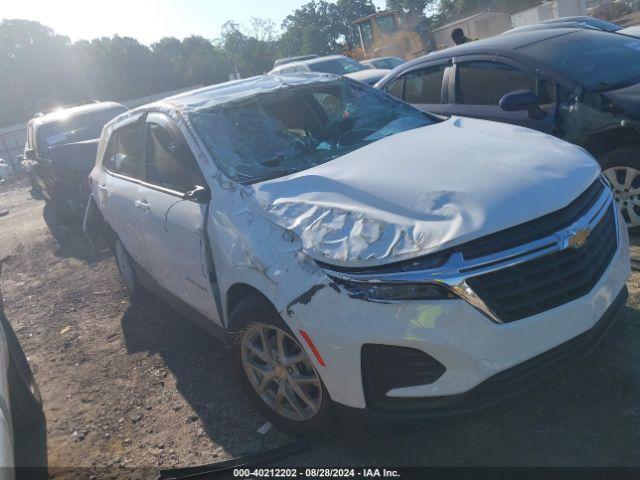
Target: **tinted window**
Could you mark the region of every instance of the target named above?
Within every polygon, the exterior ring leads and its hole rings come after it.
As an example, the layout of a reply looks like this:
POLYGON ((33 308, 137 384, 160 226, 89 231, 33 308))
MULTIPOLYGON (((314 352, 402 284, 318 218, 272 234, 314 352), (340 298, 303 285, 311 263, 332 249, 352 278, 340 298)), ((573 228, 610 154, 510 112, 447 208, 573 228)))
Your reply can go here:
POLYGON ((111 137, 109 145, 105 154, 104 166, 110 171, 133 178, 140 179, 144 179, 144 170, 142 140, 143 125, 139 122, 116 129, 111 137))
POLYGON ((433 67, 411 72, 406 75, 404 90, 404 100, 410 103, 421 104, 441 104, 442 85, 445 67, 443 64, 442 66, 433 67))
POLYGON ((504 95, 519 90, 527 90, 536 91, 536 79, 510 66, 493 62, 470 62, 457 65, 456 103, 471 105, 488 105, 497 106, 504 95))
POLYGON ((404 76, 400 76, 390 83, 386 88, 386 92, 398 98, 402 98, 403 92, 404 76))
POLYGON ((592 31, 581 31, 556 37, 524 47, 519 48, 522 53, 534 57, 547 64, 572 79, 577 83, 590 89, 604 90, 634 84, 640 81, 640 40, 622 35, 592 31))
POLYGON ((378 28, 382 34, 388 34, 392 33, 396 31, 396 27, 395 20, 394 16, 387 16, 379 17, 376 19, 378 28))
POLYGON ((149 123, 146 139, 146 182, 180 192, 186 192, 194 189, 195 181, 196 163, 189 149, 183 142, 171 135, 161 125, 154 123, 149 123))
POLYGON ((47 149, 60 145, 84 141, 99 138, 103 127, 106 123, 118 115, 126 111, 126 108, 122 106, 118 106, 94 111, 88 113, 66 116, 62 110, 59 114, 53 114, 52 120, 45 123, 39 127, 37 134, 39 152, 46 152, 47 149), (61 118, 56 119, 57 115, 61 118))
POLYGON ((372 29, 370 21, 367 21, 360 24, 359 26, 362 37, 362 40, 366 47, 370 46, 373 41, 373 36, 372 29))

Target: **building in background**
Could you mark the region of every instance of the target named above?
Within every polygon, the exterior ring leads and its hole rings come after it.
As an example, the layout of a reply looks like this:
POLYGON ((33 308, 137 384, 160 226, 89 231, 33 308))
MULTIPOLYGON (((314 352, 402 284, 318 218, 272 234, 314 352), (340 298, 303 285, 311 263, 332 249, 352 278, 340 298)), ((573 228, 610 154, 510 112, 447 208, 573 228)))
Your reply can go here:
POLYGON ((440 49, 450 47, 454 45, 451 35, 452 31, 457 28, 461 28, 466 36, 474 40, 477 40, 494 36, 511 29, 511 16, 506 13, 485 11, 473 15, 450 23, 434 30, 433 35, 437 48, 440 49))
POLYGON ((587 0, 553 0, 555 1, 546 2, 538 6, 511 15, 511 21, 514 28, 530 25, 543 21, 557 18, 573 16, 581 16, 587 14, 587 0))

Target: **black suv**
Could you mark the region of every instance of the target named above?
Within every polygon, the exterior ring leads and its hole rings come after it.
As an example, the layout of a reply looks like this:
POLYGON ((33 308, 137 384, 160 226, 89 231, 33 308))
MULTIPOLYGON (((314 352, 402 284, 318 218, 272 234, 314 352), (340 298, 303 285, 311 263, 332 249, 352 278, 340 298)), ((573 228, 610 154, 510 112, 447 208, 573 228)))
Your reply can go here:
POLYGON ((433 53, 401 65, 380 81, 376 86, 424 110, 439 114, 473 117, 516 124, 552 134, 586 149, 597 159, 612 185, 623 216, 629 227, 640 227, 640 39, 619 34, 593 30, 561 28, 548 30, 535 30, 498 36, 433 53))
POLYGON ((123 105, 113 102, 95 102, 88 104, 59 109, 46 113, 39 113, 28 122, 26 143, 23 158, 23 164, 29 175, 34 193, 41 196, 53 210, 60 222, 70 224, 77 223, 81 220, 89 195, 88 176, 95 163, 98 141, 103 127, 108 121, 127 110, 123 105))

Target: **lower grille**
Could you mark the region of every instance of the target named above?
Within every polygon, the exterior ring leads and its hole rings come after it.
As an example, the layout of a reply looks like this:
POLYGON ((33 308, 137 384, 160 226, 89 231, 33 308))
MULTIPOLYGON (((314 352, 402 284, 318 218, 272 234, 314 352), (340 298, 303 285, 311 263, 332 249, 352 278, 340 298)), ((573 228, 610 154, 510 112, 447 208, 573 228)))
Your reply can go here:
POLYGON ((393 389, 411 386, 432 384, 445 373, 445 367, 438 361, 420 350, 411 348, 387 345, 365 344, 362 348, 361 357, 364 389, 367 404, 374 404, 380 399, 385 397, 387 392, 393 389))
POLYGON ((569 341, 509 369, 498 373, 468 392, 461 394, 444 396, 407 398, 382 396, 377 398, 372 402, 367 398, 367 408, 380 413, 403 415, 417 415, 425 418, 468 413, 488 407, 517 394, 541 382, 570 367, 594 350, 615 323, 629 295, 625 286, 599 321, 589 330, 569 341))
POLYGON ((617 234, 615 224, 616 206, 612 204, 599 223, 592 231, 587 242, 582 248, 576 249, 571 248, 511 267, 468 279, 467 283, 494 313, 504 322, 510 322, 538 314, 574 300, 587 294, 597 283, 612 260, 617 247, 617 234))

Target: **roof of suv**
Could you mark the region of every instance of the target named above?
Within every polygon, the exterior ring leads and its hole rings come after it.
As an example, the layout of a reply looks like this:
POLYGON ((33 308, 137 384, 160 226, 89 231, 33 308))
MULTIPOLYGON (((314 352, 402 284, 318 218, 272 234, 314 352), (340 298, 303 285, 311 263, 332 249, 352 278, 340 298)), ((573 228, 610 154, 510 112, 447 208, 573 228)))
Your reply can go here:
POLYGON ((75 116, 103 110, 115 107, 125 107, 117 102, 107 101, 105 102, 97 102, 75 106, 67 108, 61 108, 50 112, 33 117, 30 122, 33 124, 41 125, 61 120, 61 118, 69 118, 75 116))
POLYGON ((336 75, 323 73, 305 72, 304 73, 263 75, 214 85, 186 92, 161 100, 158 104, 169 104, 180 110, 193 110, 203 108, 210 108, 214 106, 247 98, 263 93, 279 90, 285 88, 337 80, 343 78, 336 75))
POLYGON ((579 28, 561 28, 555 29, 532 30, 512 33, 508 35, 500 35, 489 38, 460 45, 431 53, 400 65, 378 83, 377 86, 384 86, 390 79, 394 78, 399 74, 412 68, 436 60, 453 58, 457 56, 479 54, 489 54, 514 51, 522 47, 554 38, 579 32, 596 35, 616 35, 612 33, 604 32, 597 30, 587 30, 579 28))

